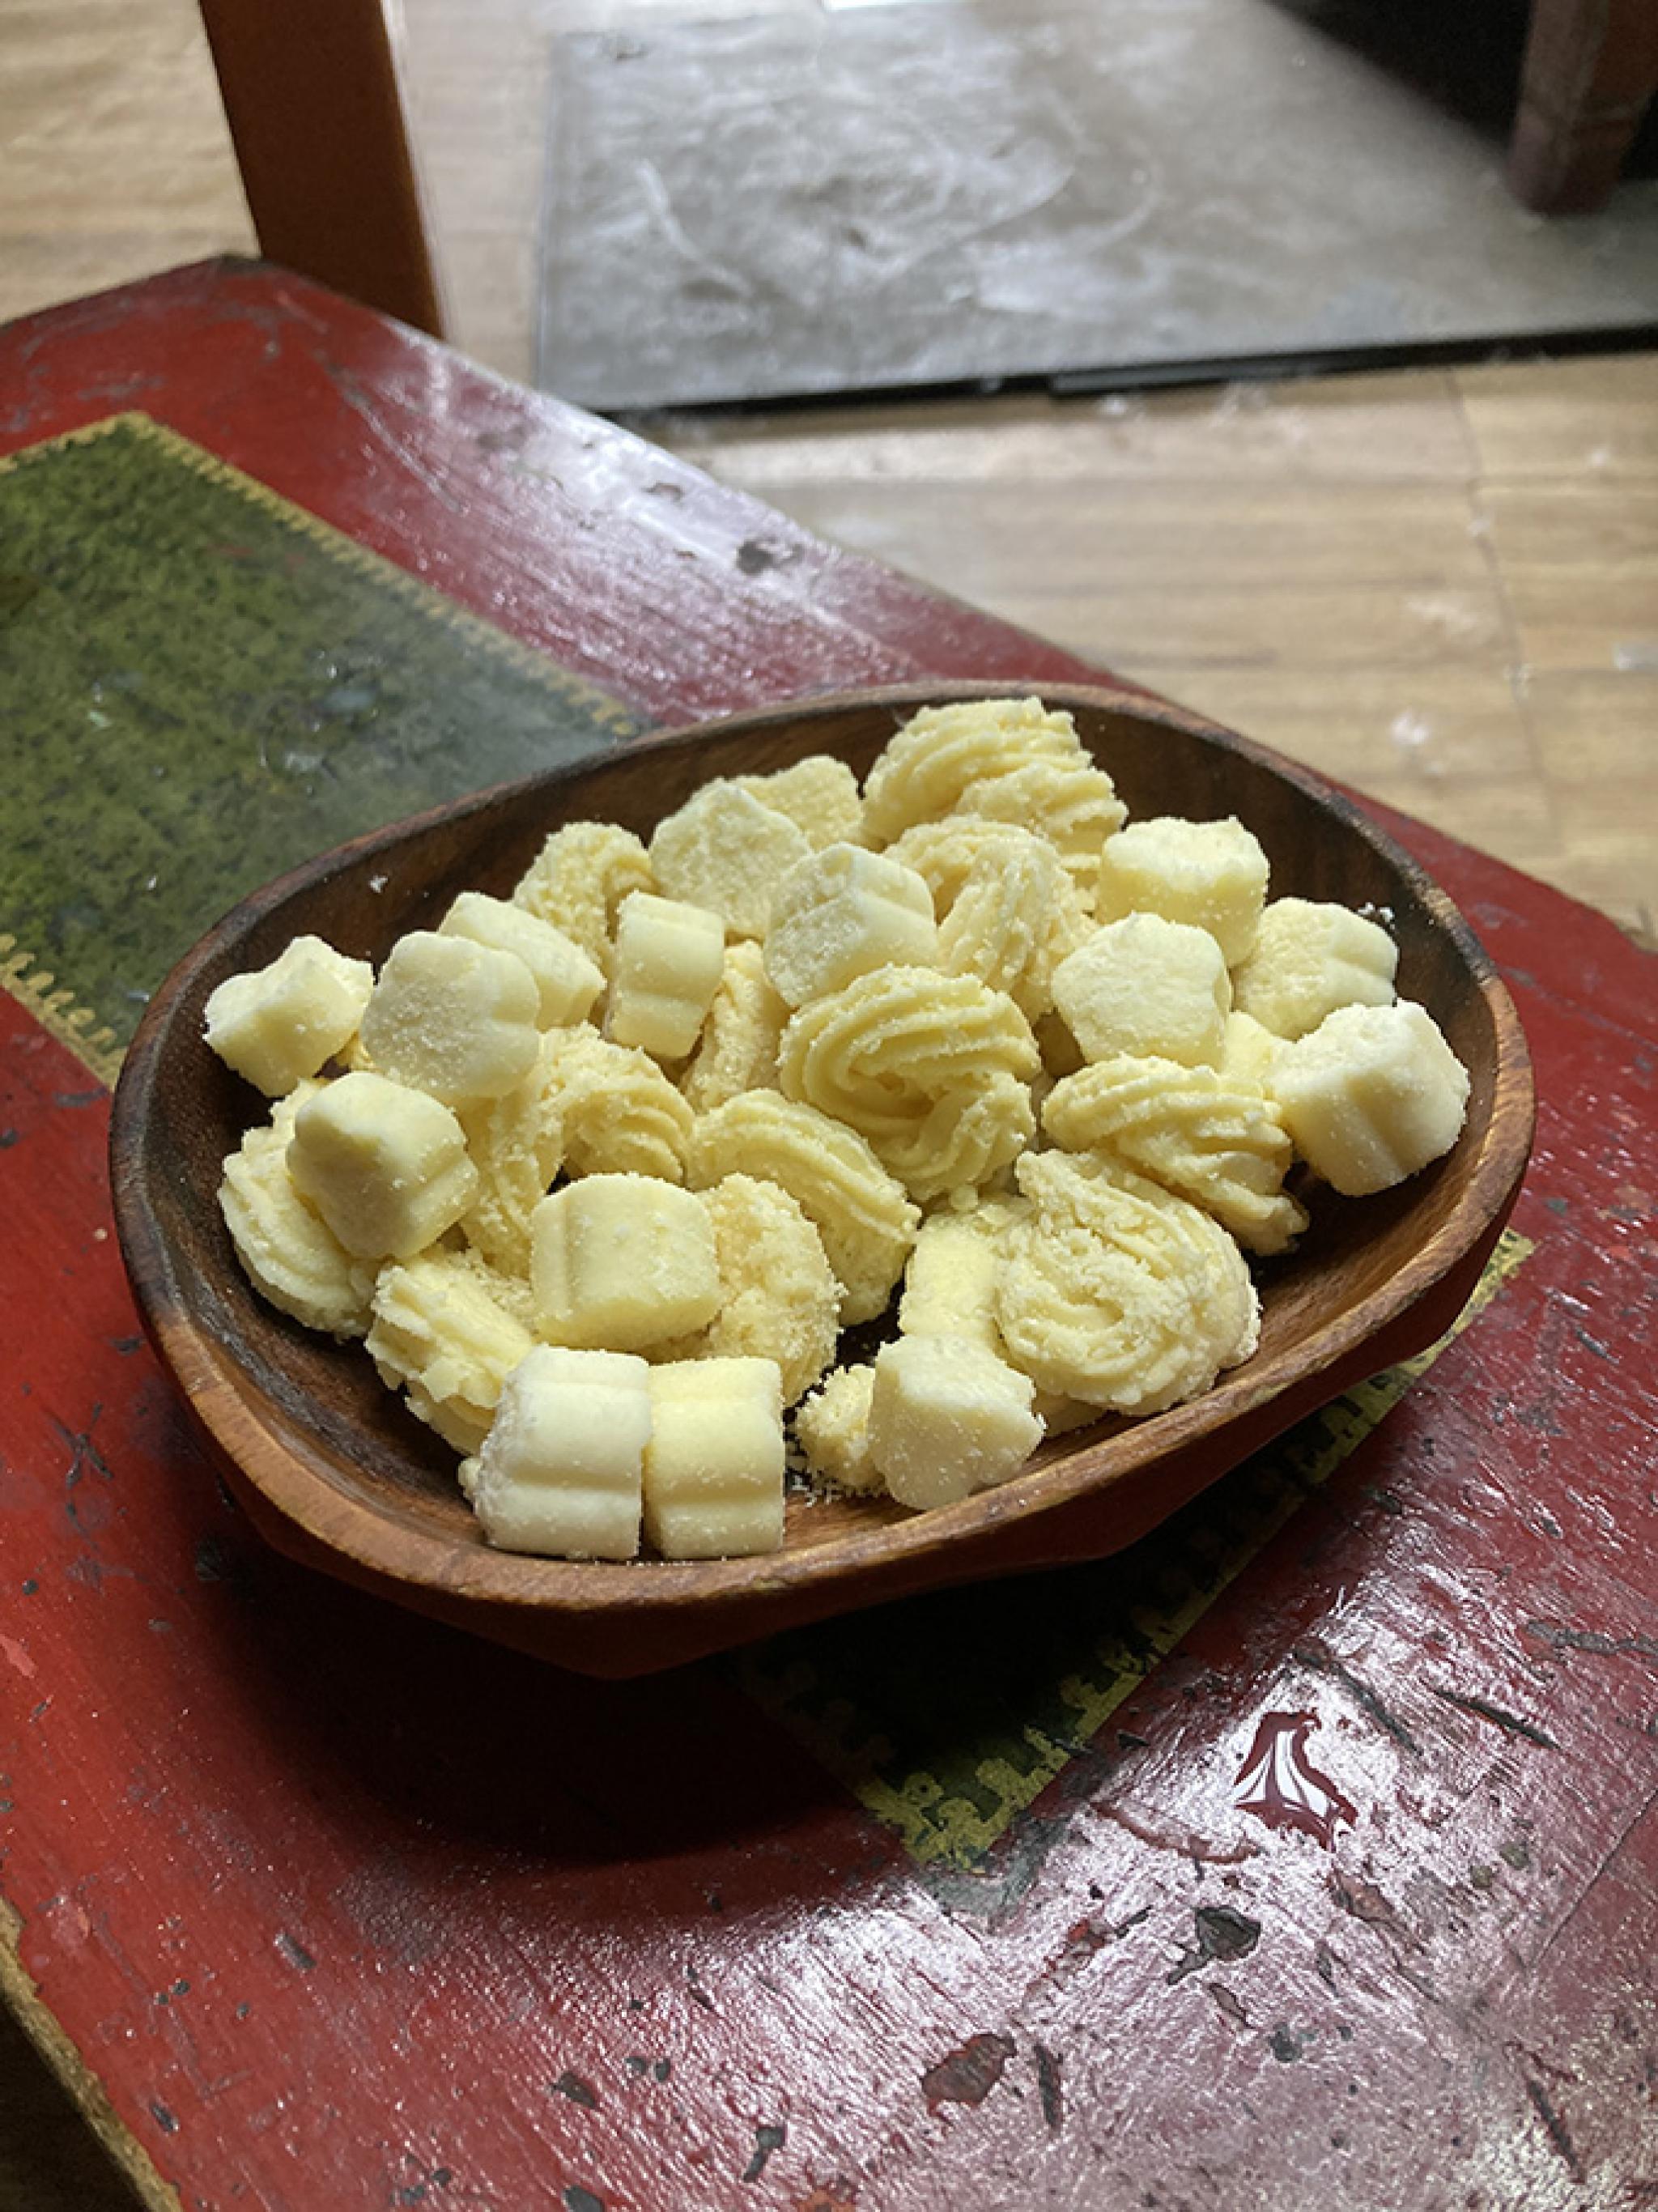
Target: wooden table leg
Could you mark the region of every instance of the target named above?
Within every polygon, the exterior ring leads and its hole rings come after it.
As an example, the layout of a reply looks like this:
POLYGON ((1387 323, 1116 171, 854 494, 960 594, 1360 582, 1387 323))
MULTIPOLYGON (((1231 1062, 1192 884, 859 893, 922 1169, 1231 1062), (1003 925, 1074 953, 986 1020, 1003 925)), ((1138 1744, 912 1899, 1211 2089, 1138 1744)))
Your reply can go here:
POLYGON ((1658 8, 1652 0, 1533 0, 1520 101, 1507 172, 1510 188, 1524 204, 1544 213, 1587 212, 1602 205, 1616 184, 1625 158, 1658 81, 1658 8))
POLYGON ((444 335, 442 313, 398 78, 398 58, 382 0, 199 0, 249 207, 264 256, 436 337, 444 335))

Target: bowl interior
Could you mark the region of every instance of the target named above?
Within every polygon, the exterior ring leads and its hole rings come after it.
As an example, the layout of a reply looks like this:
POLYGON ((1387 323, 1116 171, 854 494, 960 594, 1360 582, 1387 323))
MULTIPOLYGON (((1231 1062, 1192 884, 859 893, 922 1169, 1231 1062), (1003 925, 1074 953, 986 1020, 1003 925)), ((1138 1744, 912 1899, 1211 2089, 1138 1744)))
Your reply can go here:
MULTIPOLYGON (((264 1107, 200 1042, 203 1001, 224 975, 267 962, 301 928, 378 963, 401 932, 433 924, 460 889, 507 893, 552 828, 575 817, 613 819, 644 836, 709 776, 784 766, 811 752, 833 751, 860 773, 916 705, 1007 688, 942 684, 753 714, 457 804, 325 856, 243 902, 185 959, 153 1003, 123 1075, 115 1133, 118 1216, 142 1307, 166 1358, 244 1475, 329 1543, 373 1557, 382 1531, 386 1571, 518 1603, 601 1604, 735 1590, 758 1562, 579 1568, 489 1552, 455 1485, 455 1455, 384 1389, 360 1346, 339 1346, 291 1323, 255 1296, 235 1260, 216 1202, 221 1162, 264 1107)), ((1313 1226, 1294 1255, 1256 1267, 1263 1310, 1260 1351, 1198 1404, 1139 1424, 1111 1419, 1052 1441, 1006 1489, 925 1517, 865 1500, 791 1504, 785 1553, 770 1576, 836 1574, 894 1546, 930 1544, 1114 1480, 1346 1354, 1397 1311, 1398 1285, 1424 1253, 1456 1245, 1497 1200, 1481 1187, 1503 1056, 1503 996, 1478 944, 1430 879, 1342 799, 1257 748, 1180 713, 1123 695, 1043 685, 1049 704, 1066 707, 1134 815, 1239 816, 1267 848, 1274 896, 1291 893, 1381 910, 1400 944, 1399 989, 1429 1007, 1473 1079, 1467 1125, 1455 1152, 1399 1189, 1362 1202, 1312 1194, 1313 1226)))

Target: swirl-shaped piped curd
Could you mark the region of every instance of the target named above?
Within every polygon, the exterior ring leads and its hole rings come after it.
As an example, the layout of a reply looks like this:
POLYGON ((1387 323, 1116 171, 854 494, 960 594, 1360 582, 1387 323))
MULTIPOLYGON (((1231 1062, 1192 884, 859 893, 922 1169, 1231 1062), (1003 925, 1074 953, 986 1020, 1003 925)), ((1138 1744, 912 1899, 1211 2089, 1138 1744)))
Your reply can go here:
POLYGON ((1020 1188, 1034 1202, 1035 1212, 1010 1230, 997 1281, 997 1320, 1011 1360, 1042 1388, 1127 1414, 1156 1413, 1209 1389, 1221 1370, 1247 1358, 1255 1346, 1259 1305, 1240 1249, 1206 1212, 1148 1180, 1103 1160, 1051 1153, 1026 1153, 1015 1170, 1020 1188))
POLYGON ((434 1248, 409 1261, 383 1267, 374 1291, 373 1322, 366 1346, 387 1387, 404 1387, 410 1410, 462 1453, 476 1453, 488 1435, 503 1382, 536 1340, 512 1309, 512 1294, 492 1296, 486 1273, 466 1252, 434 1248))
POLYGON ((1207 1067, 1187 1067, 1155 1057, 1116 1056, 1087 1066, 1058 1083, 1042 1107, 1042 1125, 1054 1142, 1069 1152, 1097 1153, 1142 1174, 1209 1212, 1248 1250, 1263 1255, 1280 1254, 1307 1225, 1308 1214, 1282 1185, 1293 1151, 1278 1109, 1257 1090, 1207 1067))
POLYGON ((1085 757, 1072 760, 1043 757, 973 782, 962 794, 956 810, 964 815, 1023 825, 1054 844, 1087 908, 1092 911, 1103 846, 1127 817, 1109 775, 1085 757))
POLYGON ((1088 757, 1068 713, 1048 713, 1038 698, 976 700, 918 712, 893 736, 871 768, 864 790, 864 831, 873 844, 888 843, 913 824, 950 812, 969 786, 1038 760, 1084 764, 1088 757))
POLYGON ((841 1288, 841 1319, 846 1325, 872 1320, 884 1311, 914 1240, 920 1213, 862 1136, 806 1104, 768 1090, 744 1093, 698 1118, 691 1139, 686 1176, 692 1188, 703 1189, 737 1172, 774 1182, 793 1196, 817 1230, 831 1267, 841 1288))
POLYGON ((987 823, 986 835, 953 899, 938 933, 940 965, 949 973, 970 975, 1011 997, 1029 1020, 1034 1021, 1053 1007, 1052 975, 1058 963, 1078 945, 1089 926, 1080 896, 1057 851, 1048 841, 1010 824, 987 823))
POLYGON ((1029 1086, 1040 1061, 1029 1026, 1010 998, 969 976, 944 976, 932 969, 881 968, 798 1010, 785 1030, 779 1048, 779 1080, 786 1096, 808 1103, 864 1135, 886 1167, 923 1203, 959 1188, 981 1186, 1016 1158, 1035 1129, 1029 1086))

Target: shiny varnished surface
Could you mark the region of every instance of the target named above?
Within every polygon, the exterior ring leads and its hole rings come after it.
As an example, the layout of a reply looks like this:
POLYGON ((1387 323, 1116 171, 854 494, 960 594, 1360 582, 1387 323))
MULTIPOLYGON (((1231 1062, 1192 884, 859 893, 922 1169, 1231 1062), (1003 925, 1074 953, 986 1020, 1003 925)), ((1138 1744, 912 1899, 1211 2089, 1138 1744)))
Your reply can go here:
MULTIPOLYGON (((1483 1312, 1372 1431, 1357 1410, 1264 1522, 1242 1469, 1188 1538, 1189 1567, 1137 1552, 1138 1582, 1087 1567, 876 1611, 859 1649, 824 1627, 648 1684, 584 1684, 281 1563, 227 1504, 140 1336, 111 1230, 101 1086, 49 1033, 53 996, 1 1004, 0 1280, 10 1311, 41 1317, 0 1399, 4 1987, 88 2104, 104 2100, 127 2166, 155 2204, 344 2202, 875 2212, 1162 2203, 1373 2212, 1379 2204, 1548 2208, 1637 2203, 1651 2179, 1658 2025, 1658 1694, 1651 1614, 1658 1520, 1651 1480, 1655 1026, 1652 965, 1605 921, 1421 825, 1387 817, 1472 920, 1515 994, 1539 1070, 1540 1136, 1514 1224, 1533 1248, 1483 1312), (1352 1811, 1317 1834, 1257 1811, 1260 1734, 1297 1750, 1282 1790, 1315 1807, 1320 1776, 1352 1811), (943 1857, 906 1841, 926 1825, 979 1838, 943 1857)), ((1077 665, 843 558, 695 477, 281 279, 204 272, 45 321, 0 342, 11 444, 139 404, 247 468, 534 639, 585 637, 587 668, 666 720, 858 681, 878 651, 884 678, 1078 675, 1077 665), (673 659, 708 623, 708 671, 677 695, 673 659), (784 573, 737 562, 744 543, 793 553, 784 573), (629 495, 647 465, 683 499, 629 495)))
POLYGON ((1315 1226, 1293 1259, 1263 1269, 1260 1349, 1199 1401, 1147 1420, 1072 1432, 1044 1446, 1032 1471, 956 1505, 919 1516, 854 1501, 793 1504, 781 1553, 752 1559, 626 1566, 532 1560, 485 1547, 452 1480, 452 1453, 397 1408, 360 1351, 303 1331, 255 1297, 236 1263, 214 1200, 219 1165, 248 1123, 250 1092, 212 1062, 201 1041, 205 999, 225 976, 264 964, 295 935, 309 933, 378 963, 403 932, 432 926, 459 887, 507 896, 551 830, 569 818, 613 821, 644 837, 708 776, 769 769, 829 751, 862 775, 908 713, 957 695, 940 685, 742 716, 444 810, 324 858, 248 901, 192 951, 156 996, 129 1054, 117 1098, 112 1158, 120 1233, 146 1323, 262 1526, 295 1556, 586 1673, 640 1674, 797 1623, 990 1572, 1100 1555, 1133 1540, 1312 1406, 1435 1338, 1465 1304, 1516 1193, 1532 1132, 1530 1071, 1511 1004, 1474 938, 1433 884, 1338 796, 1242 740, 1127 695, 1048 685, 1134 814, 1237 815, 1262 839, 1278 892, 1386 910, 1400 946, 1400 992, 1428 1006, 1474 1079, 1467 1127, 1449 1158, 1379 1200, 1315 1206, 1315 1226))

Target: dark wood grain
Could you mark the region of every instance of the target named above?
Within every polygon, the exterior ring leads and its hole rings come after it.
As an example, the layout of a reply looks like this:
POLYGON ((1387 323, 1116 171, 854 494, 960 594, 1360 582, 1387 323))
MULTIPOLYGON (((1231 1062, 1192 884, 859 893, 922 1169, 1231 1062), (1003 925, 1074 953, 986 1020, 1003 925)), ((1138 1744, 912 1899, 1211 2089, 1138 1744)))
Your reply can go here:
POLYGON ((302 929, 376 962, 404 930, 430 926, 461 888, 508 892, 551 828, 577 816, 614 820, 644 835, 705 778, 834 751, 860 773, 908 711, 996 686, 912 686, 741 715, 631 749, 615 759, 489 792, 342 848, 240 904, 179 966, 149 1009, 117 1092, 112 1155, 118 1226, 140 1307, 154 1340, 225 1460, 233 1485, 269 1539, 289 1554, 461 1626, 596 1674, 636 1674, 806 1621, 930 1587, 1114 1551, 1133 1540, 1284 1426, 1353 1380, 1430 1343, 1461 1310, 1513 1203, 1528 1152, 1533 1111, 1529 1066, 1512 1004, 1473 935, 1423 872, 1341 797, 1248 741, 1127 693, 1049 685, 1136 814, 1240 815, 1266 846, 1276 891, 1388 908, 1400 946, 1400 990, 1428 1006, 1473 1076, 1467 1126, 1452 1155, 1396 1190, 1364 1202, 1326 1200, 1294 1257, 1263 1267, 1260 1348, 1203 1398, 1143 1422, 1107 1421, 1051 1442, 1011 1483, 924 1516, 856 1500, 793 1507, 781 1554, 747 1559, 623 1566, 529 1559, 487 1548, 453 1481, 453 1455, 396 1405, 361 1352, 304 1331, 256 1297, 237 1265, 216 1204, 219 1164, 254 1113, 253 1096, 200 1042, 204 999, 225 975, 265 963, 302 929))

